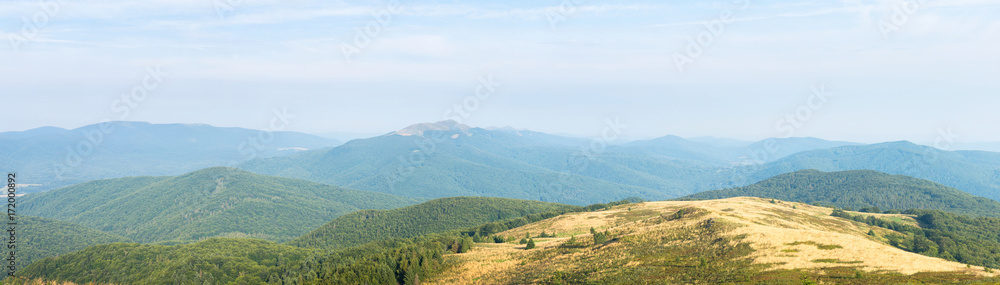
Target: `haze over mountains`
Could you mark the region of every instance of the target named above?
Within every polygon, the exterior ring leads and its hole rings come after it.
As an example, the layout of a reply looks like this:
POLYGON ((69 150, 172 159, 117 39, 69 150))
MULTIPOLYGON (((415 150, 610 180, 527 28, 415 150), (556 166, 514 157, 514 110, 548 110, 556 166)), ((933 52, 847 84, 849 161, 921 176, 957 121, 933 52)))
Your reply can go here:
POLYGON ((351 141, 342 145, 336 140, 294 132, 267 132, 255 130, 179 124, 164 125, 132 122, 113 122, 113 132, 102 132, 99 124, 72 130, 47 127, 27 131, 0 133, 0 154, 5 157, 0 166, 21 171, 22 193, 39 192, 90 180, 132 176, 175 175, 215 166, 233 166, 261 174, 303 179, 337 186, 418 198, 436 198, 456 196, 492 196, 566 203, 580 205, 634 197, 655 200, 674 198, 702 191, 748 185, 780 174, 807 169, 826 171, 860 170, 865 169, 926 179, 979 196, 1000 200, 1000 154, 982 151, 947 151, 905 142, 882 143, 869 145, 812 138, 775 138, 754 142, 706 137, 688 139, 672 136, 615 144, 590 139, 560 136, 506 127, 477 128, 450 121, 417 124, 388 134, 351 141))
POLYGON ((289 132, 269 132, 238 128, 223 128, 200 124, 153 124, 141 122, 112 122, 105 125, 100 124, 90 125, 71 130, 52 127, 45 127, 25 131, 0 133, 0 168, 18 171, 21 184, 27 186, 18 190, 24 193, 44 191, 96 179, 151 175, 176 175, 208 167, 232 165, 249 159, 290 154, 302 150, 315 149, 340 145, 339 141, 301 133, 289 132))
POLYGON ((339 147, 303 152, 288 156, 258 159, 242 164, 240 168, 263 174, 299 178, 338 186, 405 196, 437 198, 460 195, 504 197, 565 203, 581 205, 633 197, 655 200, 674 198, 702 191, 748 185, 780 174, 807 169, 827 171, 859 170, 866 169, 927 179, 980 196, 1000 200, 1000 154, 980 151, 945 151, 906 142, 897 142, 866 145, 809 138, 769 139, 753 143, 740 143, 730 140, 700 138, 701 142, 671 136, 592 149, 590 140, 557 136, 523 130, 477 128, 451 122, 417 124, 399 131, 376 137, 351 141, 339 147))
POLYGON ((566 137, 510 128, 478 128, 447 121, 417 124, 385 135, 351 141, 343 146, 335 140, 294 132, 267 133, 256 130, 180 124, 163 125, 134 122, 114 122, 110 133, 102 133, 99 124, 70 130, 49 127, 20 132, 0 133, 2 167, 19 170, 24 186, 22 193, 43 191, 95 179, 151 175, 176 175, 212 166, 235 166, 262 174, 299 178, 332 185, 413 197, 434 198, 462 195, 506 197, 568 203, 578 205, 632 197, 651 199, 669 199, 707 190, 743 186, 780 174, 805 169, 828 171, 866 169, 927 179, 980 196, 1000 200, 1000 154, 981 151, 946 151, 904 142, 867 145, 810 138, 770 139, 752 142, 707 137, 688 139, 672 136, 608 146, 602 149, 590 149, 592 139, 566 137), (77 145, 95 146, 79 148, 88 152, 74 151, 77 145))
POLYGON ((946 151, 902 141, 859 146, 848 146, 798 153, 771 163, 755 167, 754 178, 761 179, 803 169, 815 169, 823 171, 872 170, 899 175, 905 175, 932 181, 967 192, 974 195, 1000 200, 1000 153, 977 151, 946 151))

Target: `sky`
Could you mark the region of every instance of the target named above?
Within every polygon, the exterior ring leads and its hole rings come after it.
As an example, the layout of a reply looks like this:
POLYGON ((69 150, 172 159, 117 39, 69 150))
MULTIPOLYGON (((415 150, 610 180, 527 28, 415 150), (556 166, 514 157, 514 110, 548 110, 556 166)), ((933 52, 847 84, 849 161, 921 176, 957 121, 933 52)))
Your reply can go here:
POLYGON ((385 133, 416 123, 454 119, 472 126, 508 126, 552 133, 596 137, 610 120, 621 123, 625 137, 709 136, 754 140, 771 137, 806 136, 861 142, 908 140, 929 142, 944 136, 966 142, 1000 142, 1000 51, 1000 0, 899 1, 893 0, 789 1, 598 1, 594 0, 452 1, 149 0, 143 1, 0 0, 0 131, 18 131, 44 126, 74 128, 107 120, 146 121, 156 123, 203 123, 219 126, 274 130, 274 118, 288 121, 275 131, 385 133))

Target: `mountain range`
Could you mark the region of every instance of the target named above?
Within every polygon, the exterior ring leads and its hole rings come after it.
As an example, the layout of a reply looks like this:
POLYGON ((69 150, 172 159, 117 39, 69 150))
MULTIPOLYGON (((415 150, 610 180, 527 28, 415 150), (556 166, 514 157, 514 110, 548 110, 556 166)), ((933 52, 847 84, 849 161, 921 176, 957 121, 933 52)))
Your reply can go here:
POLYGON ((709 138, 690 140, 671 136, 592 149, 590 140, 564 137, 507 128, 483 129, 447 121, 419 124, 377 137, 355 140, 338 147, 302 152, 293 155, 251 160, 238 167, 261 174, 298 178, 339 186, 411 197, 489 196, 536 200, 581 205, 638 197, 651 200, 670 199, 708 190, 745 186, 780 174, 809 169, 826 171, 871 170, 926 179, 979 196, 1000 200, 1000 154, 981 151, 946 151, 905 142, 893 142, 867 145, 810 138, 770 139, 749 143, 709 138))
POLYGON ((767 164, 754 166, 749 177, 757 181, 785 173, 807 169, 814 169, 822 171, 871 170, 897 175, 904 175, 928 180, 961 190, 976 196, 1000 200, 1000 153, 980 151, 947 151, 903 141, 857 146, 847 146, 809 151, 798 153, 767 164))
POLYGON ((671 199, 703 191, 744 186, 781 174, 808 169, 826 171, 871 170, 929 180, 979 196, 1000 200, 1000 153, 980 151, 947 151, 905 142, 892 142, 869 145, 812 138, 777 138, 754 142, 705 137, 688 139, 672 136, 604 146, 592 139, 567 137, 511 128, 477 128, 450 121, 416 124, 398 131, 345 143, 307 134, 179 124, 162 125, 132 122, 112 122, 104 127, 114 131, 104 134, 100 124, 71 130, 48 127, 26 131, 0 133, 0 156, 5 157, 0 166, 19 171, 22 193, 38 192, 97 179, 137 176, 177 175, 213 166, 233 166, 260 174, 302 179, 342 187, 422 199, 458 196, 492 196, 583 205, 635 197, 652 200, 671 199), (76 145, 95 147, 82 153, 74 149, 76 145))
POLYGON ((286 155, 305 150, 337 146, 340 141, 302 133, 215 127, 202 124, 153 124, 141 122, 109 122, 85 126, 70 130, 53 127, 46 127, 23 131, 0 133, 0 168, 10 171, 17 171, 22 193, 40 192, 92 180, 133 176, 166 175, 176 175, 200 169, 217 166, 234 166, 240 162, 256 158, 286 155))

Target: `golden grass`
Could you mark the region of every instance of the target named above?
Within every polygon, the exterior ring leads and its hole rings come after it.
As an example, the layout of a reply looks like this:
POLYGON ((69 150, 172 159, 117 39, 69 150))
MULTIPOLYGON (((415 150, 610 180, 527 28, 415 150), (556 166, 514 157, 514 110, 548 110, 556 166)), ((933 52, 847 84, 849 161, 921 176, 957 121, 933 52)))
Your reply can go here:
MULTIPOLYGON (((770 270, 797 269, 821 271, 832 266, 849 266, 870 272, 895 272, 909 275, 920 272, 963 272, 985 276, 997 276, 979 267, 967 267, 963 264, 903 251, 867 234, 872 229, 881 237, 892 231, 829 216, 833 209, 780 201, 773 203, 765 199, 741 197, 720 200, 698 201, 661 201, 618 206, 606 211, 578 213, 570 213, 507 231, 499 234, 519 239, 527 233, 534 237, 542 232, 556 234, 560 238, 536 239, 537 249, 524 250, 524 245, 511 244, 481 244, 470 253, 447 256, 449 262, 458 263, 454 267, 430 280, 425 280, 424 284, 486 284, 509 283, 511 278, 539 268, 549 271, 572 271, 584 262, 607 264, 614 259, 623 259, 622 266, 637 266, 642 263, 634 257, 621 254, 623 243, 613 243, 570 250, 558 248, 572 236, 589 243, 591 239, 590 227, 600 231, 609 230, 622 238, 648 239, 666 235, 681 228, 696 226, 708 219, 734 226, 726 235, 732 236, 745 235, 743 242, 748 242, 755 251, 750 257, 754 263, 771 265, 770 270), (707 215, 699 218, 674 220, 670 217, 685 207, 707 210, 707 215)), ((910 217, 902 215, 868 214, 906 219, 910 217)), ((542 282, 521 280, 516 283, 542 282)), ((591 276, 599 276, 602 272, 593 272, 591 276)))
POLYGON ((569 238, 557 238, 553 239, 536 239, 536 249, 525 250, 525 245, 508 243, 498 244, 477 244, 470 253, 450 255, 450 262, 458 262, 457 266, 451 268, 436 279, 423 281, 422 284, 493 284, 490 280, 502 280, 506 278, 506 272, 515 271, 530 254, 557 246, 569 238))
MULTIPOLYGON (((720 212, 725 208, 735 208, 728 217, 744 225, 733 232, 733 234, 746 234, 756 251, 754 258, 756 263, 777 264, 773 269, 820 269, 829 265, 813 262, 813 260, 833 259, 845 261, 860 261, 860 269, 867 271, 886 271, 910 274, 921 272, 951 272, 955 271, 968 272, 986 276, 992 276, 996 274, 988 274, 980 267, 968 268, 963 264, 903 251, 867 236, 870 226, 829 216, 831 209, 796 203, 783 202, 775 204, 767 203, 762 199, 752 198, 735 198, 723 200, 706 201, 699 206, 720 212), (827 245, 838 245, 843 248, 831 249, 821 249, 814 245, 802 244, 793 246, 787 245, 798 242, 810 242, 827 245), (781 255, 782 250, 793 249, 800 251, 791 255, 781 255), (733 199, 737 199, 742 207, 729 206, 733 199), (793 204, 797 209, 789 210, 793 204), (785 213, 778 216, 774 213, 785 213)), ((891 231, 884 229, 876 229, 882 235, 891 231)), ((898 215, 869 214, 876 216, 902 216, 898 215)))

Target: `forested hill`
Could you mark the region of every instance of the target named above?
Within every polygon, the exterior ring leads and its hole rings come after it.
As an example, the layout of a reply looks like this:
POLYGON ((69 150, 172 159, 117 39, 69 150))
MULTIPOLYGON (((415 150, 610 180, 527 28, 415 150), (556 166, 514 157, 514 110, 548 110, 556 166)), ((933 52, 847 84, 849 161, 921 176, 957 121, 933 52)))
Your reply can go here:
POLYGON ((813 169, 824 171, 873 170, 896 175, 905 175, 921 179, 925 179, 964 191, 973 195, 1000 200, 1000 154, 978 151, 946 151, 931 147, 918 145, 906 141, 857 146, 845 146, 828 149, 801 152, 758 167, 752 177, 761 180, 782 174, 800 170, 813 169))
MULTIPOLYGON (((63 255, 83 249, 93 245, 121 242, 129 242, 129 239, 67 222, 43 218, 22 215, 17 217, 16 236, 15 242, 18 266, 22 268, 33 262, 46 257, 63 255)), ((9 235, 5 234, 3 242, 9 245, 9 235)))
MULTIPOLYGON (((913 226, 885 226, 882 221, 914 221, 903 215, 867 214, 871 226, 831 216, 832 209, 756 198, 736 198, 710 201, 669 201, 619 205, 593 205, 560 215, 551 212, 477 226, 479 235, 492 237, 478 242, 465 231, 452 231, 412 238, 395 238, 337 250, 315 250, 251 239, 212 238, 197 243, 171 246, 132 244, 95 245, 79 252, 42 260, 22 270, 19 281, 42 279, 57 282, 135 284, 633 284, 638 280, 667 284, 707 283, 717 284, 996 284, 995 270, 978 266, 996 264, 995 217, 956 222, 955 217, 917 214, 921 225, 933 225, 923 231, 913 226), (972 263, 967 265, 947 260, 962 260, 972 263), (522 243, 518 238, 531 237, 522 243)), ((462 205, 491 207, 477 198, 461 198, 463 203, 446 203, 444 208, 427 208, 430 213, 445 211, 448 215, 414 216, 411 220, 436 219, 461 221, 462 205)))
POLYGON ((267 284, 268 277, 280 274, 285 266, 297 269, 312 251, 260 240, 250 239, 213 238, 197 243, 171 246, 130 243, 121 243, 93 246, 81 251, 39 261, 18 273, 27 279, 42 277, 48 280, 70 281, 80 284, 267 284))
POLYGON ((770 198, 789 201, 799 201, 807 203, 817 203, 845 208, 859 209, 877 207, 882 210, 895 209, 899 210, 916 209, 942 210, 956 213, 983 216, 1000 216, 1000 202, 985 198, 977 197, 962 191, 929 181, 901 175, 892 175, 870 170, 858 170, 835 172, 823 172, 816 170, 803 170, 773 177, 749 186, 703 192, 687 196, 681 199, 718 199, 743 196, 770 198))
POLYGON ((431 233, 437 233, 468 228, 496 221, 526 216, 531 214, 579 209, 580 207, 534 201, 499 198, 475 197, 455 197, 438 199, 417 205, 393 210, 372 210, 356 212, 342 216, 311 232, 288 243, 290 245, 302 247, 331 248, 342 248, 392 238, 409 238, 431 233))
POLYGON ((341 215, 363 209, 387 209, 416 204, 418 200, 386 194, 347 189, 295 179, 265 176, 229 168, 216 167, 173 177, 135 177, 93 181, 47 192, 27 195, 20 201, 25 214, 67 221, 119 235, 144 243, 169 241, 183 242, 218 236, 233 237, 250 237, 282 242, 299 236, 341 215))
MULTIPOLYGON (((87 282, 122 284, 419 284, 418 279, 446 267, 442 262, 443 255, 457 250, 455 241, 462 239, 457 229, 466 229, 502 220, 506 226, 526 224, 570 210, 588 210, 604 208, 610 204, 593 205, 585 208, 544 202, 496 198, 459 197, 434 200, 418 205, 387 211, 361 211, 369 214, 366 224, 382 226, 389 231, 381 231, 379 227, 349 228, 357 225, 347 223, 337 224, 339 228, 326 232, 336 239, 354 244, 366 243, 363 245, 328 251, 304 248, 251 239, 213 238, 194 243, 178 245, 116 244, 93 246, 81 251, 39 261, 22 271, 20 277, 30 280, 37 278, 53 281, 70 281, 82 284, 87 282), (341 239, 341 234, 350 235, 350 240, 341 239), (380 235, 391 231, 391 236, 380 235)), ((471 237, 469 243, 461 243, 463 247, 473 246, 471 237)), ((330 228, 343 218, 323 227, 330 228)), ((495 230, 508 229, 504 227, 491 227, 495 230)), ((316 239, 330 238, 314 235, 316 239)), ((358 212, 350 215, 358 218, 358 212)))

